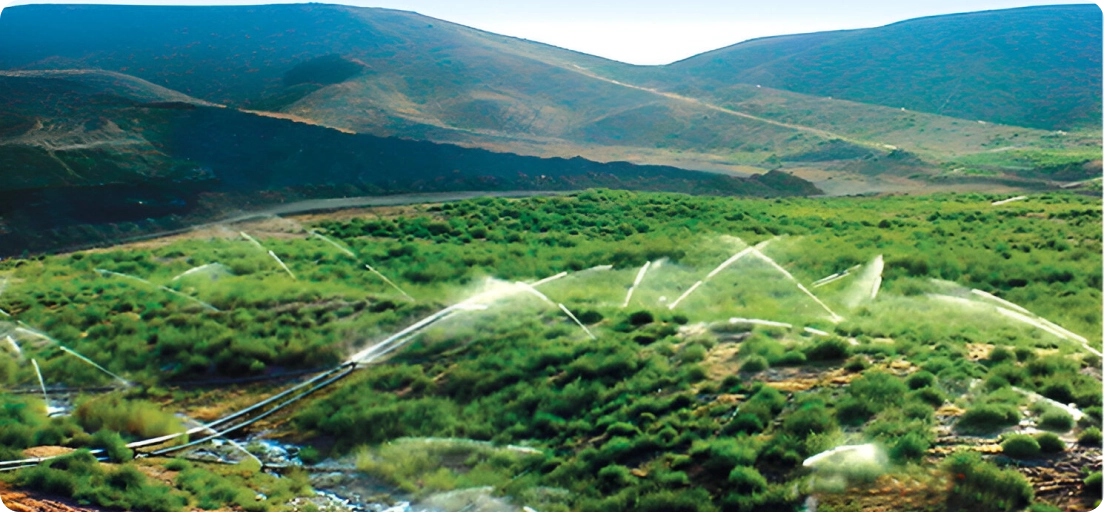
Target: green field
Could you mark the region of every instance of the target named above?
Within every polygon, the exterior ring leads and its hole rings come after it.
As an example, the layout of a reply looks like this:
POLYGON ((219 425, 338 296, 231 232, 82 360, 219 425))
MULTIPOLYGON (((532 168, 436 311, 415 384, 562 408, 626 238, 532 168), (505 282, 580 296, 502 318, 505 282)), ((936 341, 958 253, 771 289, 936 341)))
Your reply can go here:
POLYGON ((993 207, 1000 197, 974 194, 823 199, 739 199, 594 190, 575 194, 514 200, 487 198, 440 204, 277 219, 102 250, 0 262, 0 336, 10 335, 23 353, 0 350, 0 380, 9 390, 37 386, 32 357, 49 385, 112 386, 114 378, 58 348, 63 344, 134 384, 124 389, 78 395, 72 415, 48 419, 38 396, 4 394, 0 452, 10 461, 36 445, 101 448, 121 466, 103 467, 81 453, 2 476, 13 485, 123 508, 162 510, 235 504, 248 510, 292 510, 313 483, 298 469, 278 479, 253 467, 134 456, 123 443, 184 430, 174 411, 207 421, 276 392, 280 383, 241 384, 233 391, 199 382, 331 367, 416 321, 460 303, 463 307, 394 344, 386 356, 275 416, 269 427, 297 445, 308 466, 326 457, 355 462, 359 472, 385 484, 394 499, 435 500, 440 492, 491 486, 496 497, 540 510, 795 510, 811 495, 830 511, 895 503, 895 510, 1019 510, 1035 501, 1078 511, 1093 507, 1100 463, 1089 464, 1083 474, 1055 474, 1068 484, 1056 495, 1017 472, 1017 461, 1057 463, 1100 454, 1101 243, 1099 199, 1052 192, 993 207), (836 446, 871 442, 873 446, 807 468, 801 461, 836 446), (166 466, 179 473, 169 481, 148 476, 166 466), (1031 426, 1058 434, 1016 437, 1031 426), (813 283, 844 270, 848 275, 817 287, 813 283), (366 263, 393 280, 396 289, 365 268, 366 263), (563 304, 586 328, 576 325, 558 305, 563 304))

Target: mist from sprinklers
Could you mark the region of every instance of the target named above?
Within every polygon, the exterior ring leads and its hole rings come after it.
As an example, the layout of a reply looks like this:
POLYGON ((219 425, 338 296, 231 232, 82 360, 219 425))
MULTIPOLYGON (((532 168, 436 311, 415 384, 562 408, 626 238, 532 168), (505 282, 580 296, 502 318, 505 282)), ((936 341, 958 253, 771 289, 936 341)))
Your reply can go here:
MULTIPOLYGON (((740 239, 733 237, 727 237, 724 241, 743 248, 720 264, 710 272, 702 279, 696 282, 689 288, 668 305, 668 309, 673 310, 684 300, 706 282, 734 263, 750 253, 755 248, 749 247, 740 239)), ((764 241, 760 245, 764 246, 770 242, 764 241)))
POLYGON ((845 306, 852 309, 875 299, 880 291, 884 266, 884 259, 882 255, 878 255, 868 263, 862 266, 861 270, 856 273, 856 277, 847 285, 842 299, 845 306))
POLYGON ((489 278, 483 282, 481 287, 463 300, 427 316, 394 334, 348 357, 347 362, 361 364, 369 363, 380 357, 386 351, 394 350, 390 346, 397 343, 405 343, 406 338, 417 334, 431 325, 456 312, 485 310, 498 301, 524 293, 534 295, 546 302, 551 303, 549 299, 529 285, 523 283, 502 281, 497 279, 489 278))

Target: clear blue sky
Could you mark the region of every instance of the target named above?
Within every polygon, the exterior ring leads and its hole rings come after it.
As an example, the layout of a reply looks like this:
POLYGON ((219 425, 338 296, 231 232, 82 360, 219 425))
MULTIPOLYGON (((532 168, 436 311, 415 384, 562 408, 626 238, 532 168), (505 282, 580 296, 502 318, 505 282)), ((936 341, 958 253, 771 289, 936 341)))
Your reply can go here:
MULTIPOLYGON (((1083 3, 1076 0, 1055 1, 1041 0, 858 0, 845 2, 821 0, 388 0, 327 0, 332 3, 411 10, 430 16, 497 33, 524 38, 634 64, 663 64, 749 39, 766 36, 843 29, 873 27, 922 16, 1047 4, 1083 3)), ((192 5, 291 3, 283 0, 85 0, 46 0, 52 3, 106 3, 192 5)), ((43 3, 35 0, 16 0, 9 3, 43 3)))

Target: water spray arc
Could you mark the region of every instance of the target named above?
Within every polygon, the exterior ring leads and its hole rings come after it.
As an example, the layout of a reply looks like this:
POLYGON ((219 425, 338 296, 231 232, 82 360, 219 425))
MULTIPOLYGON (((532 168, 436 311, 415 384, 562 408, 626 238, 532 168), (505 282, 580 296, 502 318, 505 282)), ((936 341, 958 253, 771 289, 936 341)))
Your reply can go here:
POLYGON ((216 263, 210 263, 202 265, 187 270, 173 277, 170 281, 176 281, 180 279, 190 275, 194 273, 201 272, 209 268, 220 266, 220 264, 216 263))
POLYGON ((14 339, 11 335, 6 335, 6 341, 18 358, 22 358, 23 354, 21 349, 14 339))
POLYGON ((647 261, 638 272, 634 281, 627 292, 624 302, 621 307, 626 308, 629 304, 634 291, 640 284, 651 265, 651 261, 647 261))
POLYGON ((583 330, 592 340, 598 339, 567 307, 561 303, 557 304, 561 310, 583 330))
POLYGON ((293 272, 289 268, 272 250, 268 250, 268 255, 275 260, 278 264, 293 280, 297 280, 297 279, 293 272))
POLYGON ((50 408, 49 403, 49 399, 42 374, 36 360, 32 358, 32 364, 37 376, 46 406, 48 411, 50 408))
POLYGON ((285 263, 272 251, 267 249, 257 240, 243 231, 239 231, 240 235, 245 238, 263 252, 265 252, 289 275, 293 280, 297 280, 297 278, 285 263))
POLYGON ((779 271, 791 281, 804 293, 808 296, 824 309, 830 316, 830 320, 834 323, 838 323, 844 319, 833 311, 787 271, 773 260, 764 254, 757 248, 752 248, 753 254, 760 259, 772 266, 779 271))
POLYGON ((347 248, 339 244, 335 241, 329 238, 314 230, 310 230, 309 233, 314 236, 319 238, 328 243, 340 251, 344 253, 353 258, 357 258, 357 255, 347 248))
MULTIPOLYGON (((750 253, 756 248, 749 247, 740 251, 723 262, 714 269, 703 279, 696 282, 673 302, 667 308, 672 311, 681 302, 685 299, 699 287, 726 268, 750 253)), ((766 245, 765 241, 759 245, 766 245)))
POLYGON ((212 305, 188 295, 164 286, 153 283, 139 277, 108 270, 99 269, 94 270, 102 275, 120 277, 136 281, 155 288, 178 297, 188 300, 197 304, 210 311, 221 311, 212 305))
MULTIPOLYGON (((334 240, 314 230, 308 230, 310 234, 326 242, 345 254, 359 261, 359 257, 350 249, 340 244, 334 240)), ((365 264, 365 268, 375 275, 406 298, 412 301, 415 300, 411 296, 389 279, 369 264, 365 264)))
POLYGON ((568 272, 564 271, 556 274, 542 279, 528 285, 528 286, 533 287, 540 286, 549 282, 557 280, 567 276, 568 272))
POLYGON ((408 294, 402 289, 397 285, 373 267, 367 264, 365 264, 366 269, 373 273, 387 284, 393 288, 401 294, 406 297, 410 300, 414 300, 414 298, 408 294))
POLYGON ((759 325, 792 329, 794 325, 787 323, 760 319, 744 318, 730 318, 729 323, 734 325, 741 324, 759 325))
POLYGON ((816 281, 812 284, 813 288, 820 287, 844 278, 850 276, 852 272, 862 266, 860 265, 856 265, 841 272, 836 273, 816 281))
POLYGON ((20 327, 15 329, 17 331, 44 339, 54 344, 63 351, 74 356, 104 373, 119 381, 125 386, 130 387, 134 385, 131 382, 118 375, 111 372, 88 358, 65 346, 56 340, 42 332, 25 327, 20 327))

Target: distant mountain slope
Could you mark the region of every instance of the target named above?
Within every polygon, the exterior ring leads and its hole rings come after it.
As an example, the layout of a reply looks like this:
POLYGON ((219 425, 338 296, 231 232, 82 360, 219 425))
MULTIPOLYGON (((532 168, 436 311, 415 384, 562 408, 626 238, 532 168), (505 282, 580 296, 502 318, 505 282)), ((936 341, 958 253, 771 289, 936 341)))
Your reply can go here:
MULTIPOLYGON (((94 67, 128 75, 207 101, 360 133, 435 141, 543 157, 582 157, 599 162, 624 161, 739 173, 763 172, 794 162, 839 174, 852 165, 866 174, 878 174, 863 160, 899 150, 918 155, 913 175, 935 174, 954 159, 1007 148, 1055 151, 1099 145, 1098 141, 1012 126, 978 123, 972 112, 966 119, 922 113, 928 107, 899 105, 883 95, 938 94, 938 86, 898 87, 893 81, 919 82, 910 74, 934 61, 924 78, 945 84, 990 82, 997 71, 1014 95, 1039 89, 1010 60, 985 60, 986 66, 963 67, 960 53, 950 53, 945 64, 929 48, 944 48, 920 37, 914 47, 891 47, 892 59, 913 67, 887 71, 887 79, 877 77, 879 60, 861 61, 862 54, 883 57, 877 33, 891 28, 774 38, 742 44, 664 67, 632 66, 528 41, 496 35, 408 12, 329 5, 310 4, 224 7, 79 6, 40 5, 6 8, 0 16, 0 68, 21 70, 94 67), (804 83, 829 83, 844 72, 861 74, 860 87, 831 99, 799 92, 804 83), (787 83, 771 88, 769 69, 792 73, 787 83), (831 162, 810 159, 810 155, 847 156, 831 162), (870 98, 855 98, 869 88, 870 98)), ((1092 119, 1093 107, 1075 108, 1065 100, 1093 103, 1099 120, 1099 92, 1076 81, 1088 58, 1064 63, 1074 78, 1052 98, 1048 115, 1025 93, 1021 107, 1042 117, 1064 115, 1092 119)), ((1004 92, 961 87, 946 109, 981 98, 1005 112, 1004 92)), ((1092 34, 1072 34, 1061 40, 1091 46, 1092 34)), ((1013 9, 983 15, 1016 21, 1022 14, 1013 9)), ((970 35, 959 49, 964 52, 986 40, 970 35)), ((939 26, 949 16, 909 22, 939 26)))
POLYGON ((42 249, 88 237, 85 229, 58 232, 79 225, 99 226, 123 223, 138 231, 174 228, 219 216, 226 211, 283 202, 287 199, 425 192, 511 190, 569 190, 596 187, 729 195, 779 196, 819 194, 819 189, 802 179, 777 172, 745 179, 662 166, 639 166, 627 163, 601 163, 583 159, 537 158, 427 142, 357 134, 205 104, 176 93, 154 94, 161 90, 109 74, 71 71, 62 73, 11 73, 0 77, 0 94, 5 99, 0 134, 0 244, 3 254, 14 254, 26 248, 42 249))
POLYGON ((940 16, 910 20, 878 28, 759 39, 716 50, 669 65, 667 86, 689 95, 701 90, 711 93, 736 83, 755 84, 793 91, 964 118, 1047 129, 1067 129, 1084 126, 1100 127, 1101 115, 1102 17, 1100 8, 1094 5, 1036 7, 940 16))

